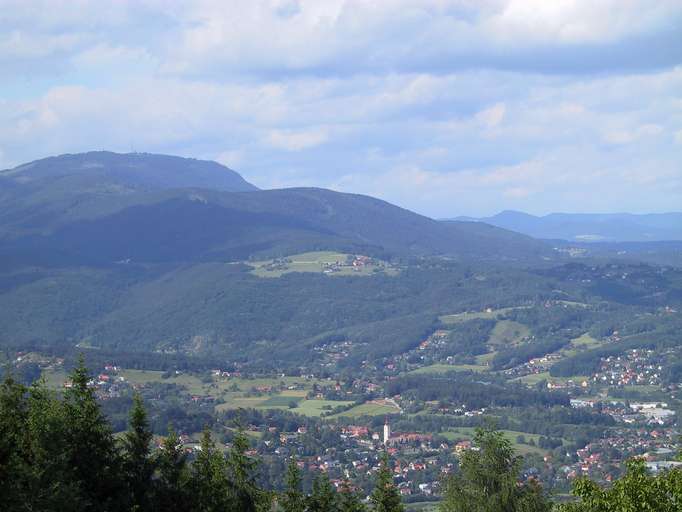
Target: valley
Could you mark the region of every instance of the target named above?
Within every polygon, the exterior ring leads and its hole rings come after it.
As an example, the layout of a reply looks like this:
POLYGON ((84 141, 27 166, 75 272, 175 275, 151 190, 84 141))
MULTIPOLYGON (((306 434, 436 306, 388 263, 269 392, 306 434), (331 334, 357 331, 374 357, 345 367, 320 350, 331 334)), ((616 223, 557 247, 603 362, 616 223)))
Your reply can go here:
MULTIPOLYGON (((257 190, 236 178, 214 185, 211 172, 223 172, 209 164, 196 178, 175 175, 172 188, 159 185, 153 159, 143 156, 88 155, 52 161, 2 173, 19 187, 20 194, 0 199, 0 327, 3 364, 27 384, 41 377, 57 396, 71 388, 67 376, 82 354, 93 373, 91 384, 115 432, 124 431, 133 395, 139 392, 148 408, 151 428, 158 441, 172 423, 189 455, 196 457, 201 430, 207 425, 225 450, 237 423, 244 426, 255 453, 272 469, 261 477, 266 488, 282 489, 285 460, 295 453, 308 483, 321 470, 336 482, 349 475, 364 493, 370 493, 380 451, 386 447, 395 465, 394 481, 404 501, 420 510, 439 499, 441 475, 456 471, 477 427, 494 424, 523 458, 523 479, 537 479, 554 494, 565 494, 580 475, 605 483, 621 476, 626 458, 643 454, 651 464, 668 463, 679 448, 676 426, 680 412, 682 270, 677 266, 610 255, 574 257, 543 242, 477 222, 437 222, 371 198, 316 189, 257 190), (149 165, 146 178, 130 178, 128 158, 149 165), (94 179, 86 173, 101 159, 108 172, 94 179), (51 194, 45 202, 35 200, 41 192, 51 194)), ((179 161, 177 169, 205 164, 179 161)))

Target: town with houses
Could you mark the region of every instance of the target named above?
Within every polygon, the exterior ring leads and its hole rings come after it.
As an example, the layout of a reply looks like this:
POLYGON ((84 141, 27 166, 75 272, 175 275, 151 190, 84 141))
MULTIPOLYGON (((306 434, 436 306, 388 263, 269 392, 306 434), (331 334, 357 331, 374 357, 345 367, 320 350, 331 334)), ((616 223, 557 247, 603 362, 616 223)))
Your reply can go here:
MULTIPOLYGON (((266 414, 248 417, 247 432, 253 440, 253 452, 267 460, 285 461, 293 455, 306 473, 326 472, 336 487, 348 476, 358 482, 369 482, 379 467, 379 454, 386 449, 390 455, 395 482, 405 499, 424 500, 436 499, 442 475, 454 470, 463 452, 476 448, 471 442, 473 427, 486 418, 506 414, 503 409, 441 403, 418 403, 401 395, 385 396, 385 385, 404 373, 429 371, 423 361, 432 364, 429 354, 447 343, 448 331, 436 330, 411 352, 384 360, 382 368, 365 364, 362 375, 345 384, 331 376, 323 377, 312 371, 296 377, 282 375, 265 378, 251 374, 247 368, 213 369, 203 372, 129 370, 113 362, 97 367, 91 382, 105 407, 138 390, 154 407, 168 399, 168 394, 183 390, 180 399, 190 411, 197 411, 224 428, 241 404, 264 413, 269 410, 287 414, 286 420, 270 423, 266 414), (428 432, 416 422, 423 414, 458 420, 463 428, 438 427, 428 432)), ((574 443, 510 430, 508 436, 526 457, 525 478, 540 478, 559 492, 565 491, 576 477, 585 476, 609 483, 621 473, 623 461, 633 456, 644 457, 653 472, 678 465, 679 435, 676 425, 676 409, 668 401, 675 401, 676 386, 662 387, 661 373, 667 357, 651 350, 630 350, 619 356, 604 356, 594 374, 572 379, 545 378, 527 382, 528 387, 544 386, 548 391, 566 393, 570 398, 569 409, 589 412, 605 418, 608 428, 596 437, 583 436, 574 443), (640 400, 612 397, 609 389, 653 389, 670 394, 670 400, 640 400)), ((55 390, 71 386, 64 376, 64 359, 31 353, 16 353, 13 362, 16 367, 35 365, 55 390)), ((346 340, 315 347, 319 368, 326 372, 354 351, 354 343, 346 340)), ((500 375, 523 382, 528 376, 544 376, 553 359, 561 357, 559 353, 533 359, 500 375)), ((189 454, 199 449, 198 431, 180 431, 182 442, 189 454)), ((457 366, 447 359, 438 364, 456 369, 473 368, 472 376, 488 371, 482 361, 478 367, 457 366)), ((618 343, 611 337, 606 343, 618 343)))

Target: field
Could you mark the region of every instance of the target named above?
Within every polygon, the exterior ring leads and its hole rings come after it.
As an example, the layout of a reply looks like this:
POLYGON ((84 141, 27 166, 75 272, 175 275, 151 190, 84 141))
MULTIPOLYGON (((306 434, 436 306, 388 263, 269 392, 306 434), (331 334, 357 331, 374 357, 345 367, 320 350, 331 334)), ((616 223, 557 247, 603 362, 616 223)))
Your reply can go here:
POLYGON ((528 327, 520 323, 508 320, 499 320, 491 332, 488 344, 494 347, 506 347, 520 343, 523 339, 530 335, 530 331, 528 327))
POLYGON ((395 268, 382 261, 375 260, 371 263, 356 267, 345 264, 349 257, 354 257, 348 254, 329 251, 319 251, 298 254, 289 256, 280 260, 269 260, 246 263, 253 267, 252 274, 264 278, 276 278, 288 273, 297 272, 322 273, 332 276, 368 276, 377 272, 382 272, 392 275, 398 273, 395 268))
POLYGON ((434 512, 438 510, 438 502, 417 502, 415 503, 405 504, 406 512, 434 512))
POLYGON ((604 344, 604 343, 592 337, 587 333, 573 339, 568 347, 561 351, 563 356, 568 357, 575 355, 581 351, 587 350, 591 349, 596 348, 604 344))
POLYGON ((438 364, 434 364, 407 372, 410 374, 430 374, 445 373, 453 371, 468 371, 481 372, 488 371, 488 366, 484 365, 458 364, 460 365, 438 364))
POLYGON ((479 312, 467 312, 448 315, 441 316, 440 319, 444 324, 454 324, 475 319, 495 319, 515 309, 519 309, 521 307, 507 307, 509 308, 491 309, 479 312))
POLYGON ((367 402, 368 403, 361 404, 341 413, 329 417, 331 418, 346 417, 375 416, 394 414, 400 412, 395 406, 379 404, 367 402))
POLYGON ((535 385, 542 380, 546 380, 553 383, 557 384, 563 384, 570 380, 579 383, 585 380, 589 380, 589 377, 585 376, 557 377, 551 377, 549 372, 541 372, 541 373, 529 375, 512 380, 522 382, 531 386, 535 385))
MULTIPOLYGON (((191 395, 212 396, 224 401, 214 408, 218 412, 232 409, 245 408, 268 409, 287 409, 306 416, 318 416, 338 406, 347 406, 353 403, 348 401, 307 400, 305 396, 315 383, 324 382, 317 380, 310 380, 300 377, 258 378, 222 378, 214 377, 207 382, 192 374, 181 374, 163 378, 163 372, 126 369, 118 372, 118 376, 124 378, 128 384, 142 386, 156 383, 175 384, 182 388, 191 395), (259 392, 259 388, 271 389, 266 392, 259 392), (286 389, 293 386, 297 389, 286 389)), ((66 372, 49 370, 42 373, 50 389, 61 389, 66 377, 66 372)), ((396 412, 394 408, 381 409, 382 406, 375 405, 370 408, 358 407, 358 414, 371 414, 372 409, 378 411, 377 413, 396 412)))
POLYGON ((314 400, 303 400, 296 409, 291 409, 292 412, 307 416, 319 416, 328 411, 339 406, 346 406, 351 404, 354 402, 344 401, 314 400))
MULTIPOLYGON (((527 444, 517 442, 518 436, 523 436, 527 442, 533 441, 537 445, 539 441, 540 435, 508 430, 501 430, 505 437, 510 441, 517 452, 522 455, 533 453, 541 455, 545 455, 547 451, 536 446, 531 446, 527 444)), ((474 427, 458 427, 442 433, 442 435, 451 441, 466 439, 472 439, 475 431, 474 427)))

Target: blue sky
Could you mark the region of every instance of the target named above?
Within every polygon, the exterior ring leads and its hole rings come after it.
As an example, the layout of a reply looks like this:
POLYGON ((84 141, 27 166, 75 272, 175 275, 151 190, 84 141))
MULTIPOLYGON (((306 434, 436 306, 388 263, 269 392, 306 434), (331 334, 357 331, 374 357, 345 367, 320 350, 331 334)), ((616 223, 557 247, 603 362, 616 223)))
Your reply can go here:
POLYGON ((128 2, 0 0, 0 169, 54 154, 100 149, 167 153, 221 161, 260 187, 318 186, 373 195, 430 216, 487 215, 508 208, 539 214, 551 212, 657 212, 682 210, 682 3, 678 0, 261 0, 183 1, 137 0, 128 2))

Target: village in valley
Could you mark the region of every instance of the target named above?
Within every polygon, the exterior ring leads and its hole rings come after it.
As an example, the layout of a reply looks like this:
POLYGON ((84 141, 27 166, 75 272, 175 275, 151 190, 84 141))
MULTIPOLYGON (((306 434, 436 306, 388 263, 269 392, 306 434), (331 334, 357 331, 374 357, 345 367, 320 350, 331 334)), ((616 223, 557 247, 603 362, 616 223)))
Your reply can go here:
MULTIPOLYGON (((532 338, 531 331, 512 314, 535 307, 525 304, 516 308, 494 309, 443 316, 439 327, 406 352, 377 361, 366 361, 353 373, 338 370, 363 344, 347 339, 315 345, 310 362, 300 368, 297 374, 264 374, 246 363, 231 363, 222 368, 153 370, 125 368, 114 359, 94 368, 91 384, 116 425, 125 425, 118 403, 129 399, 133 391, 141 392, 153 416, 175 424, 189 453, 198 449, 198 436, 204 424, 209 424, 219 438, 227 439, 236 420, 244 424, 253 444, 253 452, 276 466, 294 456, 307 475, 325 471, 337 487, 345 477, 367 487, 379 465, 379 453, 386 448, 391 457, 395 483, 407 501, 421 502, 437 498, 441 476, 455 469, 462 453, 472 447, 473 428, 490 421, 499 426, 518 452, 525 455, 524 477, 538 478, 556 492, 566 492, 577 477, 584 475, 606 483, 620 476, 623 461, 633 456, 643 456, 654 471, 680 464, 676 459, 680 444, 676 421, 679 405, 677 384, 666 378, 668 368, 676 354, 675 350, 629 349, 617 355, 604 355, 590 374, 560 377, 552 376, 551 368, 566 358, 591 348, 607 348, 623 342, 617 331, 598 339, 581 332, 561 349, 502 366, 495 358, 504 345, 523 346, 532 338), (428 385, 440 377, 454 378, 490 389, 508 389, 503 394, 521 397, 517 402, 457 394, 457 384, 451 384, 426 397, 420 378, 428 385), (451 354, 449 350, 460 325, 473 321, 486 326, 486 338, 477 354, 451 354), (524 402, 526 395, 547 405, 540 407, 524 402)), ((69 387, 64 358, 20 352, 13 355, 13 365, 42 374, 50 388, 58 391, 69 387)), ((551 303, 536 305, 544 310, 586 307, 571 304, 551 303)))

